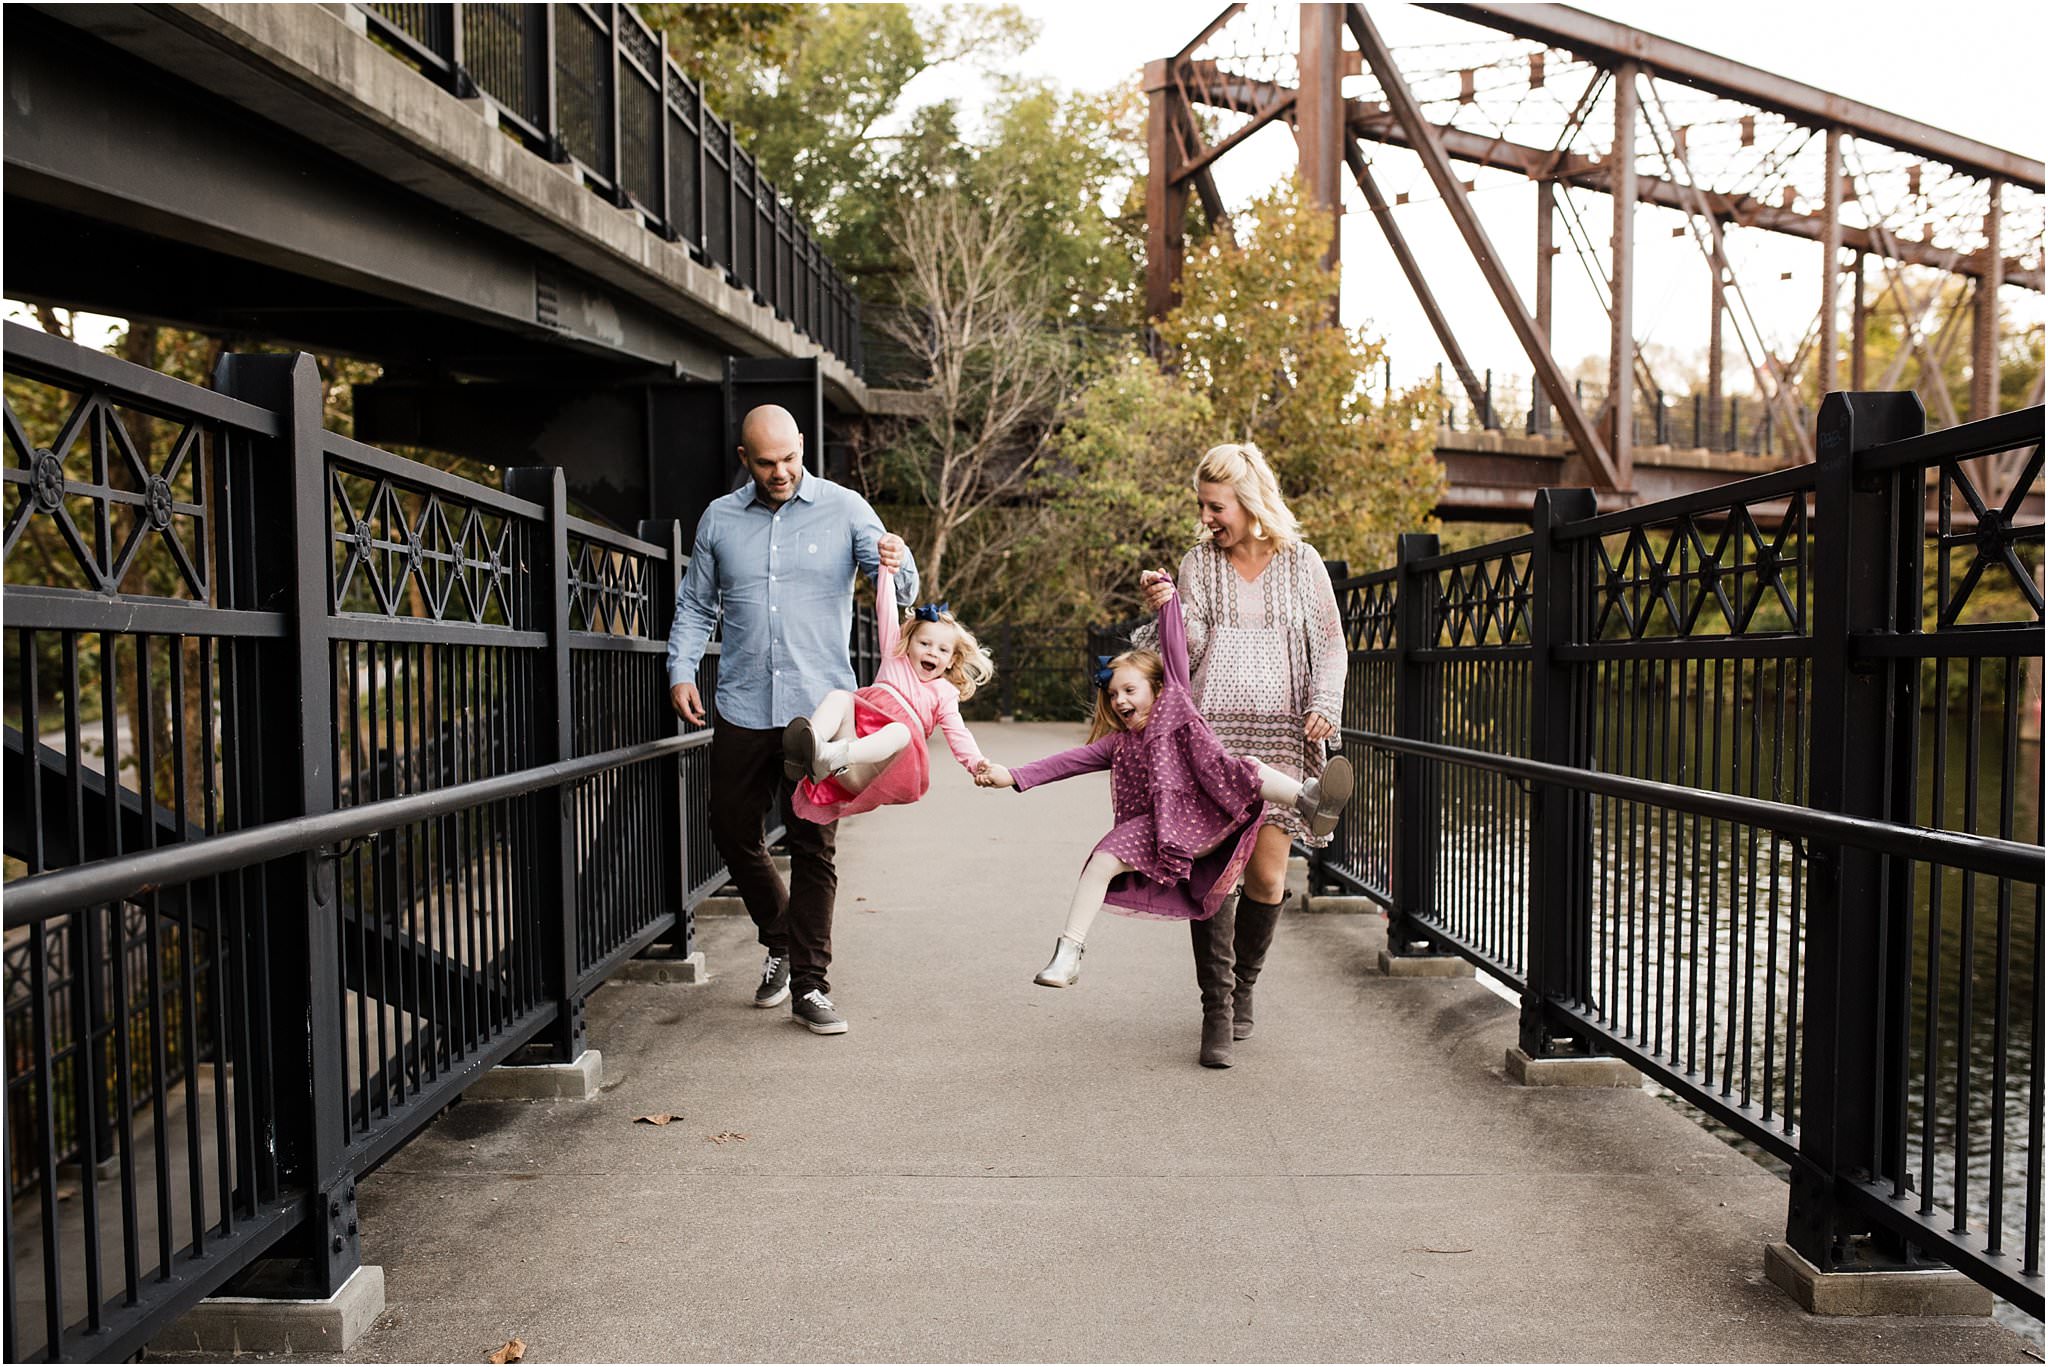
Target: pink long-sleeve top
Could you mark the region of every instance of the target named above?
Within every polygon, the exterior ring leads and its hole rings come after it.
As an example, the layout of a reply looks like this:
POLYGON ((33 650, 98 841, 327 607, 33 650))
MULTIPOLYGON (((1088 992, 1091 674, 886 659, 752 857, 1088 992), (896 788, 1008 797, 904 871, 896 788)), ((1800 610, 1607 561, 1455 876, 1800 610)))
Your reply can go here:
POLYGON ((950 750, 970 775, 986 762, 960 713, 959 689, 943 677, 932 680, 922 679, 907 657, 897 653, 902 631, 892 575, 877 575, 876 608, 881 659, 873 687, 885 688, 901 702, 923 736, 929 738, 935 730, 943 732, 950 750))

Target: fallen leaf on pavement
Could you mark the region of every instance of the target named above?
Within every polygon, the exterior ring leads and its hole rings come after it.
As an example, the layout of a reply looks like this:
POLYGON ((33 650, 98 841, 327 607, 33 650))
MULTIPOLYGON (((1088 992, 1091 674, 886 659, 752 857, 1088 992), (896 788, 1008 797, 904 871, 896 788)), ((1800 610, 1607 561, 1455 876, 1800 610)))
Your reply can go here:
POLYGON ((526 1346, 522 1340, 514 1336, 487 1358, 488 1363, 503 1365, 522 1362, 526 1346))
POLYGON ((748 1135, 740 1132, 725 1131, 719 1133, 705 1136, 708 1140, 722 1145, 729 1142, 744 1142, 748 1139, 748 1135))
POLYGON ((646 1123, 657 1126, 665 1126, 674 1121, 682 1118, 680 1114, 663 1112, 635 1117, 635 1123, 646 1123))

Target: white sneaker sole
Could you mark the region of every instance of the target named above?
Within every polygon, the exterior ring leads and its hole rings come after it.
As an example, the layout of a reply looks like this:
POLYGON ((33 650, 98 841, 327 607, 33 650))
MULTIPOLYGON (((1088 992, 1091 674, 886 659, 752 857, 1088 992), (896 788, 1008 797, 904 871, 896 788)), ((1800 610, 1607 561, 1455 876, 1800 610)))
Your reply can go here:
POLYGON ((788 985, 784 985, 777 994, 767 998, 756 997, 753 1004, 757 1008, 766 1009, 781 1005, 789 1000, 791 995, 791 990, 788 985))
POLYGON ((812 1022, 800 1016, 793 1017, 813 1033, 820 1035, 835 1035, 847 1033, 849 1025, 844 1020, 823 1024, 812 1022))

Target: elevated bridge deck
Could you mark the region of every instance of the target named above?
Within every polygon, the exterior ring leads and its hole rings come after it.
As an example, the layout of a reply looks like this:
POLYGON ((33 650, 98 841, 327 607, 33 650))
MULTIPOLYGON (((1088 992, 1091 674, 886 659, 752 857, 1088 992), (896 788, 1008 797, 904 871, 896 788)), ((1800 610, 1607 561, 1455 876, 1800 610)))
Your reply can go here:
MULTIPOLYGON (((706 986, 611 985, 591 1001, 590 1039, 605 1054, 606 1092, 589 1103, 462 1103, 363 1185, 366 1260, 384 1265, 391 1310, 350 1361, 477 1360, 515 1334, 538 1360, 804 1361, 2025 1360, 2023 1341, 1990 1319, 1832 1320, 1806 1315, 1764 1279, 1761 1246, 1784 1233, 1784 1182, 1645 1090, 1520 1089, 1500 1074, 1516 1010, 1474 980, 1390 980, 1372 968, 1386 935, 1379 914, 1286 914, 1261 986, 1260 1028, 1226 1073, 1196 1065, 1199 1018, 1187 937, 1180 927, 1102 917, 1078 987, 1058 993, 1031 984, 1107 806, 1107 779, 1095 775, 1023 796, 975 791, 957 769, 940 766, 924 803, 849 820, 842 829, 833 983, 851 1032, 820 1039, 749 1003, 758 953, 744 916, 703 916, 698 933, 714 974, 706 986), (662 1128, 633 1121, 658 1111, 683 1117, 662 1128)), ((1012 723, 975 728, 990 756, 1013 764, 1081 740, 1078 726, 1012 723)))

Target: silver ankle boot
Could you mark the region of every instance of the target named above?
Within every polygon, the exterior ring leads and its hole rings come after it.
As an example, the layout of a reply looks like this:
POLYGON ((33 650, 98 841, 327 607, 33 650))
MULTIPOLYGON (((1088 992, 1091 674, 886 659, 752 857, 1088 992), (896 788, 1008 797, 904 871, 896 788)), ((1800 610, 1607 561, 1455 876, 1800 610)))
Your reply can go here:
POLYGON ((1057 988, 1069 987, 1077 981, 1084 949, 1082 943, 1061 935, 1057 940, 1053 955, 1047 966, 1036 975, 1034 982, 1039 985, 1057 988))
POLYGON ((1353 767, 1346 757, 1339 755, 1331 758, 1320 777, 1304 782, 1295 804, 1296 811, 1308 825, 1311 836, 1319 839, 1331 833, 1353 794, 1355 779, 1353 767))

